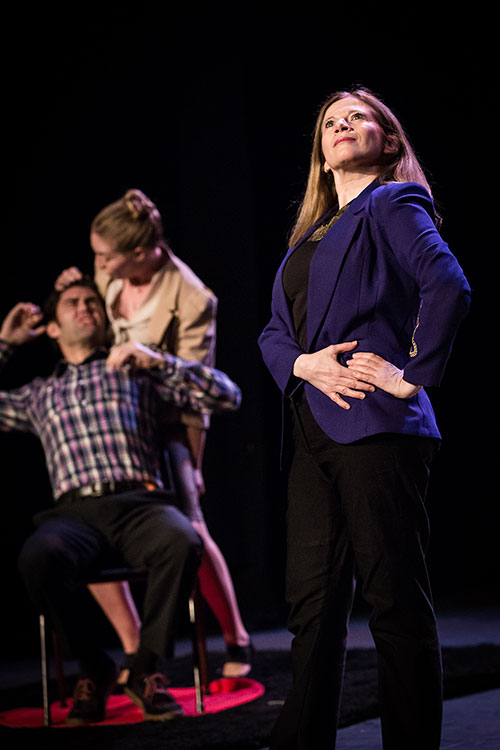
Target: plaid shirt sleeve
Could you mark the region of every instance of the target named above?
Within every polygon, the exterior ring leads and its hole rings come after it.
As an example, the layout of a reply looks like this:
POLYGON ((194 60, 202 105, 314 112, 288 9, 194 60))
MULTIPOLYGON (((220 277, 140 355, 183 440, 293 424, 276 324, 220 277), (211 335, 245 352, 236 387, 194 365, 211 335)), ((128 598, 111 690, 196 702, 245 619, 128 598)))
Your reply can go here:
POLYGON ((162 367, 157 370, 159 396, 166 401, 173 402, 181 408, 187 408, 200 413, 207 413, 237 410, 241 402, 241 390, 226 374, 221 371, 196 362, 188 362, 170 354, 163 353, 164 360, 162 367))
MULTIPOLYGON (((31 383, 20 388, 9 391, 0 390, 0 431, 11 431, 34 432, 33 425, 29 413, 29 405, 32 395, 31 383)), ((14 347, 1 339, 0 341, 0 371, 4 366, 12 354, 14 347)))

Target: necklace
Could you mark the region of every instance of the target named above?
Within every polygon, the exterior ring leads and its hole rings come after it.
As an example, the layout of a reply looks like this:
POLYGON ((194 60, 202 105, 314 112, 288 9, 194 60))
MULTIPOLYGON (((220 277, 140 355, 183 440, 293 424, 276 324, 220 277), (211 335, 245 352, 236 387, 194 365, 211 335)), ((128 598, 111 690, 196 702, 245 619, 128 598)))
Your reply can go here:
POLYGON ((318 227, 314 232, 310 238, 311 241, 318 241, 322 239, 333 225, 342 215, 348 207, 350 203, 347 203, 341 208, 331 217, 327 223, 318 227))

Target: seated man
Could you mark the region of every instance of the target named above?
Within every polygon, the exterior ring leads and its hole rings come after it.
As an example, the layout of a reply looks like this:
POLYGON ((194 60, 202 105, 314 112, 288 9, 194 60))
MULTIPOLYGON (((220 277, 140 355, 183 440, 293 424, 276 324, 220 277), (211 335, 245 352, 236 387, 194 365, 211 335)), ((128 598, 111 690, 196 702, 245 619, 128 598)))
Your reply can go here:
POLYGON ((0 363, 7 359, 13 348, 44 332, 57 343, 64 358, 49 378, 38 378, 23 387, 8 392, 0 391, 0 429, 35 432, 43 444, 56 506, 37 515, 35 533, 24 543, 19 562, 20 571, 37 610, 47 615, 80 665, 80 675, 67 721, 75 725, 103 720, 106 702, 116 676, 116 665, 94 641, 85 619, 85 587, 79 584, 108 551, 117 551, 130 567, 148 569, 140 644, 125 691, 142 708, 145 719, 168 720, 183 711, 166 688, 163 660, 171 654, 176 614, 188 602, 202 553, 202 541, 186 517, 169 502, 161 477, 159 441, 162 406, 168 401, 204 413, 238 408, 241 396, 238 387, 222 372, 155 351, 131 341, 107 351, 104 347, 107 327, 103 302, 91 279, 81 279, 61 292, 54 291, 47 307, 45 325, 40 327, 41 313, 32 303, 20 303, 7 315, 0 330, 0 363))

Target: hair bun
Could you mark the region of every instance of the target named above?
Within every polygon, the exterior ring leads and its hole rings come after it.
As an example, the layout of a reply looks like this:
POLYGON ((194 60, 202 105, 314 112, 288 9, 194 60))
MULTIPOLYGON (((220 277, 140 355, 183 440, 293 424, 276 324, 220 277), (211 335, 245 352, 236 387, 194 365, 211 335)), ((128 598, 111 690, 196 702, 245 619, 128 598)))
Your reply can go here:
POLYGON ((155 204, 141 191, 137 189, 131 189, 126 192, 123 198, 126 206, 133 219, 140 219, 148 217, 156 208, 155 204))
POLYGON ((156 206, 140 189, 129 189, 119 199, 104 207, 94 219, 91 225, 91 231, 114 243, 116 248, 121 252, 129 252, 140 246, 149 248, 158 246, 163 241, 163 229, 161 216, 156 206))

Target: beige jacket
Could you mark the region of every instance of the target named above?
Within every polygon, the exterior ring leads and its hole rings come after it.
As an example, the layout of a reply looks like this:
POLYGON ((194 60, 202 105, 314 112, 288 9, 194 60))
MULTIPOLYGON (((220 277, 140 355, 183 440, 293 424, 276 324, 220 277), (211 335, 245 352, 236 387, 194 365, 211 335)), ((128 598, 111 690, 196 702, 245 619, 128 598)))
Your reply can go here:
MULTIPOLYGON (((163 278, 158 291, 158 303, 149 323, 148 343, 159 345, 163 350, 189 361, 196 361, 214 367, 215 361, 217 297, 210 291, 188 266, 168 250, 168 258, 163 278)), ((183 423, 194 427, 205 428, 209 427, 209 418, 190 412, 182 412, 179 417, 183 423)), ((111 280, 101 271, 95 269, 95 280, 102 294, 105 298, 111 280)))

